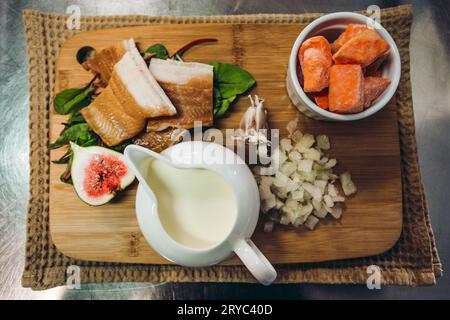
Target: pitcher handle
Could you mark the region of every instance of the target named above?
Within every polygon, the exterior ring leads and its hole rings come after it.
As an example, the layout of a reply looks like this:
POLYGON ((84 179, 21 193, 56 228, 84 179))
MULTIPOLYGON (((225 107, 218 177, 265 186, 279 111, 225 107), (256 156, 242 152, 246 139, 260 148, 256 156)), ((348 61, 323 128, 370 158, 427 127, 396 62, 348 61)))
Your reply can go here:
POLYGON ((258 281, 264 285, 269 285, 276 279, 277 275, 276 271, 272 265, 268 260, 250 239, 241 239, 236 242, 234 247, 234 251, 247 268, 251 273, 258 281))

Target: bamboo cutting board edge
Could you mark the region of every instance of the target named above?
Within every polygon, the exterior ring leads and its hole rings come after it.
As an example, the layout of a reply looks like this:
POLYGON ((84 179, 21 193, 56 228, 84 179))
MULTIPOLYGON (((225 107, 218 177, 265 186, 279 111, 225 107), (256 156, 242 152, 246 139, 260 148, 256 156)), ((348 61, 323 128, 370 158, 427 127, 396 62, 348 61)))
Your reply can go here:
MULTIPOLYGON (((168 27, 175 29, 170 32, 177 42, 182 43, 199 35, 210 36, 211 30, 225 29, 219 36, 219 42, 230 46, 229 55, 216 59, 242 65, 254 75, 258 83, 257 88, 252 93, 261 89, 261 95, 269 101, 263 92, 281 91, 277 95, 281 94, 283 103, 289 103, 284 86, 285 71, 281 71, 277 67, 277 73, 283 73, 282 87, 279 82, 273 82, 264 71, 262 76, 252 70, 255 66, 255 59, 251 59, 252 53, 246 55, 245 42, 264 28, 284 29, 292 33, 292 44, 302 25, 238 25, 220 24, 202 25, 188 25, 192 32, 188 35, 177 32, 186 30, 186 25, 156 25, 83 32, 71 37, 61 49, 57 64, 55 91, 84 83, 92 76, 82 69, 71 55, 80 44, 89 44, 100 49, 124 37, 134 37, 138 42, 151 43, 150 36, 141 36, 140 32, 144 30, 153 31, 158 30, 158 36, 162 43, 168 27), (111 33, 115 34, 106 39, 100 37, 111 33), (71 62, 71 67, 67 69, 67 61, 71 62), (265 85, 266 82, 276 88, 265 85)), ((169 262, 158 255, 149 248, 138 229, 134 218, 134 201, 135 187, 125 193, 120 200, 107 205, 117 208, 123 204, 127 205, 131 202, 132 214, 128 213, 123 217, 108 213, 108 218, 118 219, 123 225, 118 227, 95 213, 93 217, 81 215, 85 222, 106 223, 114 232, 112 239, 121 239, 117 241, 123 246, 119 254, 106 256, 92 251, 93 240, 101 241, 108 230, 96 231, 96 236, 86 237, 93 226, 89 226, 85 232, 79 232, 85 225, 72 221, 70 215, 60 210, 64 204, 74 203, 76 208, 80 202, 72 188, 64 185, 57 178, 64 167, 51 164, 50 209, 50 231, 53 240, 58 249, 68 256, 85 260, 112 262, 151 263, 165 264, 169 262), (64 195, 64 201, 58 202, 57 195, 64 195), (79 228, 74 232, 70 227, 79 228)), ((377 239, 369 234, 366 240, 371 245, 365 249, 355 248, 344 247, 340 250, 336 250, 339 246, 329 246, 325 243, 318 253, 306 255, 297 249, 287 254, 284 248, 277 247, 272 243, 274 235, 261 235, 259 226, 255 236, 255 242, 263 243, 262 249, 274 263, 312 262, 348 258, 378 254, 387 250, 398 240, 401 231, 402 215, 400 168, 400 160, 397 130, 393 130, 397 133, 394 140, 391 132, 386 137, 394 144, 380 151, 387 153, 386 159, 390 159, 388 168, 395 176, 392 180, 396 187, 391 189, 397 196, 398 201, 393 201, 389 207, 391 221, 384 227, 371 225, 370 230, 381 237, 377 239)), ((341 222, 326 221, 313 233, 281 227, 273 234, 284 232, 280 236, 284 240, 287 235, 301 241, 317 237, 322 234, 324 239, 332 241, 331 235, 347 236, 340 228, 350 220, 350 215, 345 211, 341 222)), ((269 120, 276 124, 285 122, 298 112, 290 107, 288 113, 281 109, 280 117, 269 108, 269 120)), ((247 102, 241 98, 230 115, 222 121, 235 124, 247 106, 247 102)), ((385 117, 397 128, 395 104, 391 104, 389 113, 384 111, 379 113, 386 115, 379 121, 373 121, 369 123, 383 126, 382 122, 385 117)), ((54 114, 52 108, 51 117, 51 135, 52 141, 62 127, 58 123, 64 118, 54 114)), ((197 59, 201 52, 195 48, 185 56, 197 60, 209 61, 214 55, 197 59)), ((363 241, 365 232, 361 232, 361 226, 351 225, 347 231, 351 231, 351 236, 359 236, 363 241)), ((302 116, 302 123, 307 127, 315 130, 314 125, 324 127, 324 123, 317 123, 302 116)), ((202 47, 206 55, 219 51, 217 45, 202 47)), ((171 51, 180 45, 166 40, 167 45, 171 51)), ((335 155, 341 162, 350 161, 351 157, 335 155)), ((224 264, 234 264, 239 263, 238 259, 230 259, 224 264)), ((51 152, 53 160, 60 150, 51 152)), ((270 59, 265 52, 262 57, 270 59)), ((350 199, 349 208, 355 199, 350 199)), ((90 211, 92 207, 84 206, 90 211)), ((330 140, 334 140, 330 133, 330 140)), ((107 244, 105 250, 109 251, 107 244)))

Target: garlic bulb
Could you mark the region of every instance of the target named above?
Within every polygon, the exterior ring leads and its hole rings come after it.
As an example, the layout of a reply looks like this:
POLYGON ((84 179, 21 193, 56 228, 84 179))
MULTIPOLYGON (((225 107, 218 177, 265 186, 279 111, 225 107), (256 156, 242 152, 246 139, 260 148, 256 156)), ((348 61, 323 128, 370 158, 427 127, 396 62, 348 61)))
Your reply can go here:
POLYGON ((244 141, 248 143, 259 144, 259 143, 270 144, 270 142, 267 137, 267 135, 269 128, 267 120, 267 111, 263 105, 264 100, 260 99, 256 94, 254 99, 249 95, 250 102, 250 106, 244 114, 240 122, 240 127, 237 131, 235 138, 238 140, 244 141))

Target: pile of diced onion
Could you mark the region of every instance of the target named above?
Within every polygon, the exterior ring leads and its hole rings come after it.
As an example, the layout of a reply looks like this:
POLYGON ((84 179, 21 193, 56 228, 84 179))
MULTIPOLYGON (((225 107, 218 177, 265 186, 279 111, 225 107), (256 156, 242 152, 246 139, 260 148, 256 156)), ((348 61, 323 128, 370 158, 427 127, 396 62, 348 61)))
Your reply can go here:
POLYGON ((338 177, 345 196, 353 195, 357 190, 348 172, 337 175, 332 171, 336 164, 338 160, 329 158, 323 153, 330 148, 329 138, 325 135, 314 136, 310 134, 303 134, 298 129, 298 120, 292 120, 287 127, 289 134, 288 138, 281 139, 278 148, 273 151, 270 168, 257 166, 253 170, 259 186, 261 202, 261 211, 269 217, 264 227, 265 232, 272 232, 275 223, 286 225, 292 225, 296 227, 303 225, 312 231, 320 220, 329 214, 336 219, 340 219, 343 209, 343 204, 345 197, 341 195, 335 184, 338 177))

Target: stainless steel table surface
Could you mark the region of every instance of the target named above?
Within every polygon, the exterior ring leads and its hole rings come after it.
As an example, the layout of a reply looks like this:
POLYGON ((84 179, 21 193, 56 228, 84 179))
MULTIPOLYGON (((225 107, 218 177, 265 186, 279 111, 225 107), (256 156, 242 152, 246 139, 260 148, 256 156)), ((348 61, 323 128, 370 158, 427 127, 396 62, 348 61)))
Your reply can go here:
MULTIPOLYGON (((226 14, 326 12, 362 9, 373 3, 383 8, 404 3, 403 1, 329 1, 307 0, 302 1, 284 0, 245 1, 149 0, 96 0, 44 1, 0 0, 0 202, 0 299, 7 299, 192 299, 225 298, 324 299, 411 299, 450 298, 450 278, 446 275, 438 279, 436 286, 419 288, 386 286, 379 290, 368 290, 365 285, 273 285, 267 288, 256 284, 173 284, 123 283, 83 285, 80 290, 70 290, 63 287, 37 292, 21 287, 20 280, 23 266, 28 184, 28 116, 27 61, 21 15, 21 10, 25 8, 64 13, 69 5, 76 4, 80 6, 82 15, 111 15, 134 14, 157 15, 203 15, 226 14)), ((449 188, 450 172, 450 1, 419 1, 413 1, 414 18, 411 39, 412 87, 421 170, 438 247, 445 271, 449 266, 450 252, 450 214, 449 210, 450 195, 449 188)))

